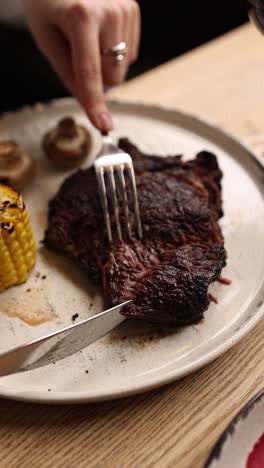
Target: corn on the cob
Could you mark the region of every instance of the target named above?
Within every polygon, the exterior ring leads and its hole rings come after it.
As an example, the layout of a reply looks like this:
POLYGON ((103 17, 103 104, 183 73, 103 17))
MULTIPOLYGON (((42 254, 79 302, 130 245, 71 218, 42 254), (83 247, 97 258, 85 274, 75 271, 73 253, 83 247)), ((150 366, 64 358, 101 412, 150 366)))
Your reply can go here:
POLYGON ((27 212, 21 196, 16 191, 9 187, 0 184, 0 292, 11 286, 23 283, 27 280, 29 273, 35 262, 35 256, 36 248, 27 212))

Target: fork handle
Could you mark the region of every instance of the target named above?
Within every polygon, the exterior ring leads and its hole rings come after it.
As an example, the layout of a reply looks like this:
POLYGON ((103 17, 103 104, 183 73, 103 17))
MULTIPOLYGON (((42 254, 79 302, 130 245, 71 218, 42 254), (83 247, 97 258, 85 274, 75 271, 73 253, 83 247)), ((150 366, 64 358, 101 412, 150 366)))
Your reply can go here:
POLYGON ((103 145, 113 145, 113 141, 111 136, 107 133, 103 134, 102 135, 102 141, 103 145))
POLYGON ((112 137, 108 134, 103 135, 102 133, 102 146, 99 152, 96 157, 96 159, 97 159, 103 156, 116 154, 117 153, 122 153, 122 151, 116 146, 113 143, 112 137))

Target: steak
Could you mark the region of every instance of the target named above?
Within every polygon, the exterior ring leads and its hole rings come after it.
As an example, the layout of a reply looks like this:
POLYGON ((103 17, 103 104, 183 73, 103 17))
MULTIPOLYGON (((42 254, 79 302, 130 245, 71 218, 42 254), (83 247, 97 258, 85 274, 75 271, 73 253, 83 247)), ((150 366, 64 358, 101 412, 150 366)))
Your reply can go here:
MULTIPOLYGON (((215 156, 211 153, 202 151, 192 160, 184 162, 181 156, 161 157, 143 154, 140 150, 126 139, 120 139, 119 144, 120 148, 129 153, 134 163, 143 230, 143 239, 125 239, 110 246, 108 242, 101 209, 94 169, 80 170, 65 180, 56 196, 50 201, 48 223, 44 241, 46 246, 72 259, 84 270, 95 283, 103 286, 104 294, 107 305, 115 305, 129 299, 134 301, 122 312, 128 317, 142 319, 152 322, 184 325, 195 323, 201 319, 210 302, 209 285, 219 277, 226 260, 223 237, 218 222, 219 218, 223 215, 221 199, 221 181, 222 175, 215 156)), ((131 225, 135 227, 134 219, 131 225)))

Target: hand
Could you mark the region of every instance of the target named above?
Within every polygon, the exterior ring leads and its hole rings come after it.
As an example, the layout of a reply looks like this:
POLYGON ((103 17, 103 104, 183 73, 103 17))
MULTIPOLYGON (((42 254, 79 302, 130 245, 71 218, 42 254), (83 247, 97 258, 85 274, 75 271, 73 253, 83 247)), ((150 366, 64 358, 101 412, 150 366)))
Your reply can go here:
POLYGON ((115 86, 123 81, 130 64, 136 60, 138 52, 140 33, 140 13, 138 5, 135 0, 23 0, 27 20, 37 45, 50 62, 60 78, 66 86, 77 98, 92 122, 99 130, 106 132, 112 129, 112 119, 106 105, 104 94, 104 86, 115 86), (126 41, 128 48, 128 54, 122 64, 117 64, 112 56, 101 56, 101 49, 112 47, 122 41, 126 41))

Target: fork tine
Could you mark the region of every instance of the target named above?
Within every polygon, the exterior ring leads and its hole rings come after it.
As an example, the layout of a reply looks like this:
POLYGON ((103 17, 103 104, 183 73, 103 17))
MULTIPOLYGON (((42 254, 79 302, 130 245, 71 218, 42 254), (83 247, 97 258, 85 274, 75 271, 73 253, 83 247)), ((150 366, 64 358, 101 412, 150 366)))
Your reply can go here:
POLYGON ((142 239, 142 228, 140 216, 139 206, 138 201, 136 184, 134 170, 133 164, 130 164, 126 166, 128 171, 128 175, 132 189, 132 194, 133 202, 135 213, 137 227, 138 235, 139 239, 142 239))
POLYGON ((119 209, 118 205, 119 201, 119 194, 122 199, 122 206, 124 210, 124 215, 126 226, 129 238, 132 240, 132 228, 131 217, 132 211, 129 207, 128 201, 128 187, 130 187, 137 232, 139 238, 142 239, 142 229, 134 170, 132 160, 130 155, 119 148, 112 142, 112 138, 108 135, 103 135, 102 140, 102 147, 98 154, 94 163, 98 181, 101 200, 108 237, 110 242, 112 242, 112 231, 110 223, 110 216, 108 206, 110 203, 113 210, 117 233, 119 241, 122 241, 122 230, 120 222, 119 209), (124 170, 128 170, 129 185, 126 184, 124 170), (104 174, 106 174, 107 179, 107 191, 106 188, 104 174), (118 176, 118 182, 114 179, 118 176), (110 196, 110 200, 106 198, 110 196), (117 194, 118 187, 118 196, 117 194))
POLYGON ((107 232, 108 239, 111 244, 112 242, 112 234, 110 220, 108 205, 104 175, 104 170, 102 167, 98 169, 97 168, 96 173, 99 189, 99 193, 101 201, 101 204, 105 221, 107 232))
POLYGON ((117 173, 119 178, 121 189, 121 193, 123 204, 124 211, 125 213, 126 225, 128 233, 130 240, 132 240, 132 234, 130 221, 129 216, 129 211, 127 195, 125 180, 124 175, 124 169, 125 167, 122 163, 117 169, 117 173))
POLYGON ((108 178, 109 180, 110 190, 110 194, 116 223, 117 232, 119 241, 122 241, 122 235, 120 222, 118 204, 117 200, 116 187, 114 175, 114 171, 113 166, 110 166, 107 171, 108 178))

